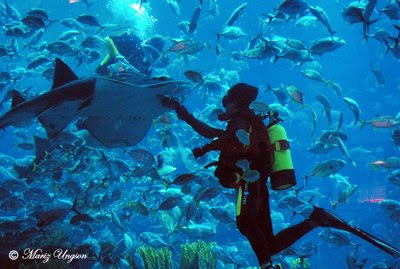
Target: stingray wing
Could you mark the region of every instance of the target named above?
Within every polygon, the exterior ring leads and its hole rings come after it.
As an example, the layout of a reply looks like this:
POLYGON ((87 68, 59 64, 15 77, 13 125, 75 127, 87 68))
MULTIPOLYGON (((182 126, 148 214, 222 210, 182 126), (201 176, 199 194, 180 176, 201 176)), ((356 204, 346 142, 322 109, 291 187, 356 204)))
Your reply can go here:
POLYGON ((125 117, 121 118, 113 117, 90 117, 83 122, 86 128, 91 134, 95 138, 105 146, 110 148, 123 147, 127 147, 135 145, 143 139, 147 133, 150 128, 152 123, 151 119, 146 119, 138 117, 125 117))

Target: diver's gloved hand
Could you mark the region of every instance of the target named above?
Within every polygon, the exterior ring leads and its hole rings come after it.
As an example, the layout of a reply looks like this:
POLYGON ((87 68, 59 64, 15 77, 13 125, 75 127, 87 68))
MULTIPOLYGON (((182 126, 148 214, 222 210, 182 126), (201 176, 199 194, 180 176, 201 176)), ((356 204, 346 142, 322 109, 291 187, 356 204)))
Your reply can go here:
POLYGON ((166 107, 173 109, 176 111, 179 109, 181 105, 180 104, 178 100, 174 98, 167 96, 160 96, 161 100, 161 104, 166 107))
POLYGON ((192 151, 193 154, 196 159, 206 154, 206 152, 203 147, 197 147, 199 148, 194 148, 192 151))

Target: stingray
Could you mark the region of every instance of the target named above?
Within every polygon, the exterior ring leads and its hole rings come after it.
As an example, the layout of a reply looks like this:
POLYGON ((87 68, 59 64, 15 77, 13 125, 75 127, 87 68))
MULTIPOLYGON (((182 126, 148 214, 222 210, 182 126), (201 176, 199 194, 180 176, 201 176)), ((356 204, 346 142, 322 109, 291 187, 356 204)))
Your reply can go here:
POLYGON ((184 99, 189 89, 189 83, 175 80, 165 77, 151 77, 138 73, 126 73, 111 77, 105 77, 97 76, 83 79, 79 79, 69 67, 59 59, 56 59, 54 79, 51 90, 27 101, 17 93, 13 96, 12 109, 0 117, 0 130, 9 126, 20 127, 32 123, 36 117, 45 129, 49 138, 54 138, 64 130, 68 124, 75 120, 81 120, 84 129, 88 130, 93 137, 105 146, 110 148, 133 146, 140 142, 151 127, 154 119, 170 109, 161 104, 161 96, 167 96, 173 98, 184 99))

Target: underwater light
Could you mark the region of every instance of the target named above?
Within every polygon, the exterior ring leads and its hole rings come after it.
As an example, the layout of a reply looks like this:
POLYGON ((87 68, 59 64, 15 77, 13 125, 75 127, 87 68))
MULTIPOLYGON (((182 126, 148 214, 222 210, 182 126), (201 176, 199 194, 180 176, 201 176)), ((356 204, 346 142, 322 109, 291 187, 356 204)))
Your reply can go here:
POLYGON ((130 7, 136 11, 138 15, 144 15, 146 11, 144 7, 138 3, 131 3, 133 4, 129 4, 129 8, 130 7))
POLYGON ((81 0, 69 0, 69 2, 70 4, 77 3, 81 0))
POLYGON ((134 27, 138 30, 136 33, 140 38, 145 39, 149 37, 154 32, 154 26, 157 21, 157 19, 150 15, 151 11, 151 7, 148 5, 140 5, 141 1, 137 0, 107 0, 107 7, 111 13, 114 18, 119 22, 123 21, 125 25, 130 25, 134 27))

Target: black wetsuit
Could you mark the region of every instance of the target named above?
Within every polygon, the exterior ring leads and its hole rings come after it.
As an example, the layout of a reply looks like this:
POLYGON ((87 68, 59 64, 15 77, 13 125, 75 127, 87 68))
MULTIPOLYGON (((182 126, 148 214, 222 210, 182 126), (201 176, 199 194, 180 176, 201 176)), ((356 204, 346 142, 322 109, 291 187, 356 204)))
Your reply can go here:
POLYGON ((239 211, 236 215, 237 226, 241 233, 247 237, 258 259, 260 265, 270 262, 270 257, 287 248, 315 227, 308 219, 300 223, 279 232, 278 234, 274 235, 272 226, 272 222, 270 213, 269 192, 266 183, 268 179, 268 167, 266 167, 266 160, 262 158, 257 159, 253 156, 246 156, 239 146, 234 132, 238 129, 243 129, 248 130, 250 122, 248 118, 257 117, 252 111, 248 110, 238 113, 229 120, 227 126, 226 130, 214 128, 198 120, 182 106, 176 109, 179 118, 183 120, 187 123, 199 134, 207 138, 218 138, 220 144, 212 142, 204 146, 206 151, 226 146, 231 151, 227 153, 222 149, 218 165, 214 173, 224 187, 233 188, 238 189, 238 202, 241 206, 239 211), (239 185, 235 184, 236 179, 235 172, 241 174, 242 170, 235 165, 236 161, 245 158, 249 160, 251 169, 256 170, 260 172, 260 179, 253 183, 248 183, 241 181, 239 185))

